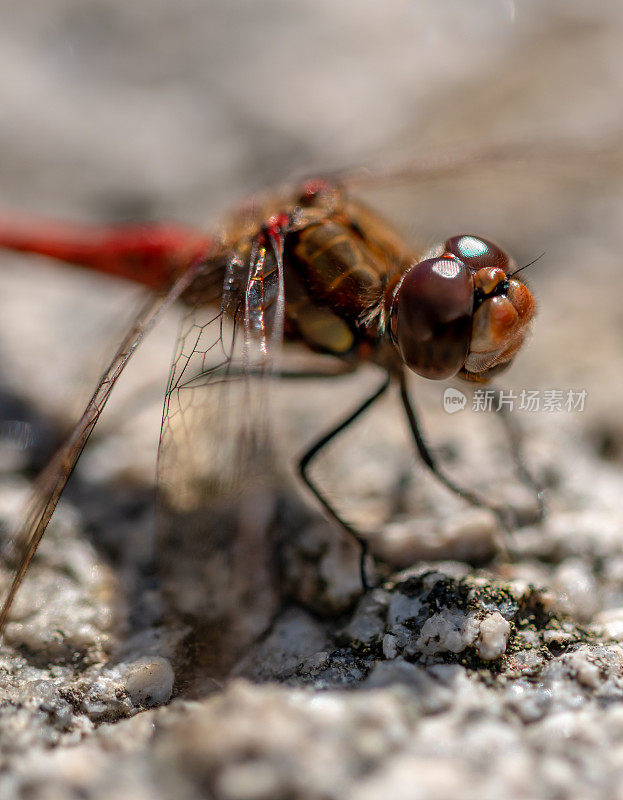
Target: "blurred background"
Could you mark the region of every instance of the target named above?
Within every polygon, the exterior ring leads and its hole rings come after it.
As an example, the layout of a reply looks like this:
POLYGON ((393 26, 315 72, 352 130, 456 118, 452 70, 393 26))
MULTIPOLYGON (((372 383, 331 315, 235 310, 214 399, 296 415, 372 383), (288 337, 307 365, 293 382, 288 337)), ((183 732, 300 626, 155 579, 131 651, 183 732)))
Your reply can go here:
MULTIPOLYGON (((464 231, 500 241, 522 264, 546 253, 526 274, 540 305, 533 338, 500 385, 515 389, 587 389, 585 412, 522 414, 527 453, 542 476, 570 456, 558 443, 571 441, 591 456, 562 505, 589 503, 581 484, 591 481, 591 458, 617 462, 623 448, 621 413, 623 316, 619 288, 623 188, 621 142, 623 128, 622 9, 617 3, 525 0, 387 0, 383 2, 192 0, 129 3, 118 0, 50 0, 26 3, 0 1, 0 208, 84 221, 176 220, 211 229, 227 209, 253 191, 309 174, 364 166, 381 175, 403 164, 417 179, 366 185, 364 196, 413 240, 428 243, 464 231), (439 166, 417 178, 421 163, 439 166)), ((32 257, 3 253, 0 258, 0 382, 5 396, 25 401, 60 431, 76 418, 115 341, 141 300, 137 288, 32 257)), ((177 317, 173 313, 149 339, 122 380, 79 471, 88 482, 152 484, 163 388, 176 336, 177 317)), ((395 400, 390 399, 352 434, 350 451, 332 466, 355 513, 391 515, 381 500, 414 462, 395 400)), ((454 457, 457 473, 490 481, 507 450, 491 456, 496 422, 468 410, 449 419, 442 409, 442 386, 413 381, 433 444, 454 457)), ((307 390, 291 425, 312 439, 317 409, 329 406, 328 417, 336 418, 364 391, 365 374, 335 388, 307 390)), ((615 483, 609 498, 614 508, 621 488, 615 483)))

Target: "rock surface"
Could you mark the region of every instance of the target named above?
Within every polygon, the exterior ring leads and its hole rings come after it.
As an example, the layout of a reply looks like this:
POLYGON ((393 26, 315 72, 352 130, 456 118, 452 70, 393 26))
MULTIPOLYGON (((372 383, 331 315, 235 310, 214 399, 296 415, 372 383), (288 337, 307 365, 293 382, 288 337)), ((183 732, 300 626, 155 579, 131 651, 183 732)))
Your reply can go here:
MULTIPOLYGON (((114 0, 56 0, 12 6, 0 31, 3 204, 77 219, 176 218, 202 225, 267 179, 382 157, 387 164, 435 146, 479 150, 510 142, 532 145, 525 156, 490 162, 368 197, 410 235, 429 241, 469 229, 505 243, 522 264, 547 251, 529 276, 540 306, 533 341, 498 386, 514 393, 524 460, 545 491, 546 515, 539 523, 534 492, 522 484, 497 415, 473 410, 474 390, 464 386, 467 408, 451 416, 443 411, 443 386, 413 382, 425 429, 439 459, 456 480, 514 509, 509 531, 489 509, 470 509, 415 465, 396 398, 387 397, 322 458, 317 474, 348 517, 368 533, 373 557, 366 566, 377 587, 361 596, 358 551, 288 485, 264 515, 279 535, 278 612, 259 640, 246 646, 227 680, 215 669, 214 641, 189 613, 195 595, 208 608, 216 588, 192 582, 196 570, 176 570, 185 595, 174 614, 160 596, 153 546, 153 474, 162 396, 177 321, 174 313, 146 343, 122 380, 59 507, 18 597, 0 653, 0 797, 39 800, 141 798, 288 800, 619 798, 623 758, 623 317, 620 306, 620 216, 623 200, 620 40, 623 18, 617 4, 458 2, 356 4, 259 2, 255 4, 154 1, 149 8, 114 0), (519 412, 521 391, 563 392, 562 407, 519 412), (565 410, 565 392, 586 389, 585 410, 565 410)), ((105 358, 109 332, 136 302, 134 289, 36 259, 2 253, 0 307, 0 533, 12 529, 36 473, 81 405, 105 358)), ((276 413, 289 459, 359 400, 377 378, 370 370, 332 382, 284 387, 276 413)), ((9 557, 0 564, 4 581, 11 572, 9 557)))

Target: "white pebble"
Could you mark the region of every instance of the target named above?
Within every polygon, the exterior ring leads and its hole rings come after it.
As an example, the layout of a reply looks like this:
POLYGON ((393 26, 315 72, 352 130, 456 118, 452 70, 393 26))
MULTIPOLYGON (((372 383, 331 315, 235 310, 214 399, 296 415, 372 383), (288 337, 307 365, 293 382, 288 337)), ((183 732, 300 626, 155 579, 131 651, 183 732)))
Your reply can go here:
POLYGON ((481 658, 485 660, 492 660, 498 658, 505 652, 510 632, 510 625, 499 612, 495 612, 488 616, 480 623, 478 639, 476 643, 476 648, 481 658))
POLYGON ((592 689, 598 689, 603 682, 601 678, 599 667, 594 661, 590 660, 588 653, 584 648, 572 654, 569 662, 574 670, 576 671, 577 679, 582 685, 592 689))
POLYGON ((422 627, 421 632, 416 644, 417 650, 430 655, 438 653, 449 652, 459 653, 474 642, 478 634, 478 626, 473 616, 445 609, 427 619, 422 627))
POLYGON ((382 648, 384 657, 389 660, 395 659, 398 653, 397 640, 396 636, 391 634, 387 634, 383 637, 382 644, 382 648))
POLYGON ((582 620, 587 621, 598 611, 599 601, 597 589, 594 578, 589 572, 585 564, 580 559, 568 559, 557 569, 551 585, 558 594, 558 607, 564 613, 575 616, 582 620))
POLYGON ((173 690, 174 673, 170 663, 167 659, 160 657, 148 657, 138 660, 127 666, 125 688, 134 705, 148 705, 153 706, 165 704, 170 698, 173 690))
POLYGON ((596 616, 594 622, 595 626, 601 635, 606 637, 611 640, 623 640, 623 608, 619 607, 605 610, 596 616))

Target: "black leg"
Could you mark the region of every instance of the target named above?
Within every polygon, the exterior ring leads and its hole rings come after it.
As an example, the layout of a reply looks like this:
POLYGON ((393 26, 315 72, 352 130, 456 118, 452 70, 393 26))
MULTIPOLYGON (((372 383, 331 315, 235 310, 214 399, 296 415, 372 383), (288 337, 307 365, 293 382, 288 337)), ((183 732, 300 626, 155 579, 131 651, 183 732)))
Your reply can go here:
POLYGON ((317 370, 300 371, 286 370, 277 371, 272 374, 272 378, 284 380, 306 380, 327 379, 345 376, 353 373, 356 369, 356 365, 346 364, 337 369, 317 370))
POLYGON ((301 458, 299 462, 299 472, 302 479, 331 517, 340 524, 343 529, 356 540, 361 549, 360 567, 362 584, 365 591, 370 588, 365 573, 365 559, 368 552, 368 541, 360 535, 358 531, 344 520, 340 516, 320 490, 313 482, 308 473, 308 468, 312 460, 325 446, 350 425, 368 409, 385 393, 390 383, 390 375, 388 374, 380 387, 341 422, 317 440, 301 458))
MULTIPOLYGON (((296 370, 278 370, 265 374, 258 370, 249 369, 236 365, 230 366, 227 370, 227 378, 250 378, 257 377, 281 380, 312 380, 336 378, 351 374, 356 370, 357 364, 348 362, 339 362, 337 366, 324 369, 296 370)), ((201 379, 212 375, 212 369, 203 373, 199 373, 188 381, 188 385, 200 385, 201 379)))
MULTIPOLYGON (((537 480, 531 473, 527 466, 523 455, 522 446, 522 433, 505 404, 498 402, 496 405, 496 413, 499 414, 509 441, 510 448, 515 465, 518 477, 523 484, 535 492, 537 503, 537 521, 543 520, 546 510, 544 496, 544 489, 537 480)), ((499 398, 499 391, 497 395, 499 398)))
POLYGON ((400 396, 417 450, 424 463, 441 483, 453 492, 466 500, 473 505, 491 509, 498 517, 506 528, 510 526, 509 510, 503 507, 492 503, 478 493, 460 486, 442 472, 423 438, 416 415, 408 390, 406 377, 403 373, 400 377, 400 396))

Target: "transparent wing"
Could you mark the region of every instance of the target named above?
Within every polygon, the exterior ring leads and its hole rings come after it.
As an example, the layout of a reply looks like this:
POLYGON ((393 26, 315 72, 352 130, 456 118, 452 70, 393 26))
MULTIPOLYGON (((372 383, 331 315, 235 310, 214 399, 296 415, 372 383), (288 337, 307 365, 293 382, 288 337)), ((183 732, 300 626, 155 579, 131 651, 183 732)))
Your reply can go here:
POLYGON ((413 146, 406 148, 395 147, 391 149, 391 155, 367 159, 365 169, 358 165, 343 168, 333 176, 336 181, 349 190, 388 185, 410 185, 459 176, 464 172, 486 168, 494 168, 506 165, 514 165, 524 170, 531 165, 537 170, 542 170, 545 164, 555 174, 555 170, 562 171, 567 177, 571 174, 586 175, 588 170, 593 177, 598 173, 605 173, 620 162, 623 156, 620 135, 605 135, 588 141, 575 137, 530 139, 520 138, 497 141, 482 141, 413 152, 413 146))
POLYGON ((226 265, 220 308, 214 309, 198 303, 187 315, 178 341, 165 400, 159 458, 158 549, 163 587, 169 606, 202 630, 200 651, 209 652, 211 674, 217 673, 242 645, 262 631, 270 621, 277 601, 271 531, 275 493, 270 423, 270 379, 280 357, 284 318, 284 285, 281 237, 258 239, 246 253, 235 253, 226 265))
POLYGON ((0 636, 3 633, 13 601, 69 478, 103 410, 117 379, 138 347, 163 314, 194 281, 204 268, 204 263, 196 262, 183 275, 166 294, 150 297, 121 343, 91 398, 81 418, 39 479, 22 523, 11 545, 10 559, 15 565, 15 571, 7 588, 3 590, 0 614, 0 636))
POLYGON ((258 473, 271 447, 267 421, 268 383, 283 336, 283 276, 281 258, 276 257, 276 251, 255 245, 247 259, 235 254, 227 263, 220 307, 216 309, 201 303, 190 310, 184 319, 173 360, 165 401, 159 459, 159 487, 162 499, 178 508, 191 508, 207 494, 234 493, 247 487, 251 472, 258 473), (214 425, 204 424, 212 418, 214 425))

